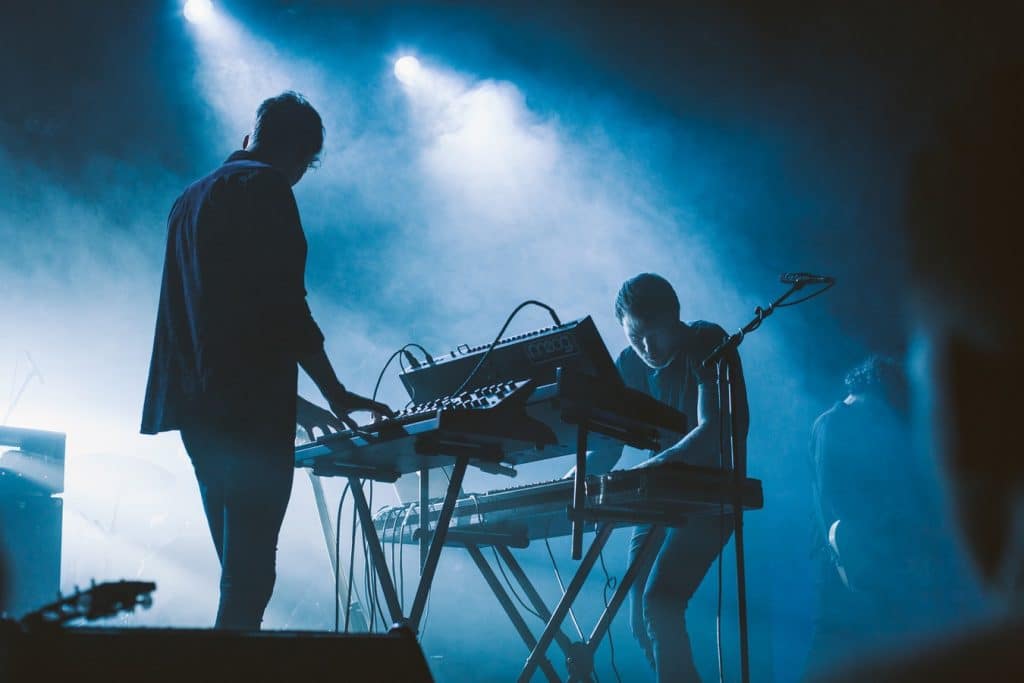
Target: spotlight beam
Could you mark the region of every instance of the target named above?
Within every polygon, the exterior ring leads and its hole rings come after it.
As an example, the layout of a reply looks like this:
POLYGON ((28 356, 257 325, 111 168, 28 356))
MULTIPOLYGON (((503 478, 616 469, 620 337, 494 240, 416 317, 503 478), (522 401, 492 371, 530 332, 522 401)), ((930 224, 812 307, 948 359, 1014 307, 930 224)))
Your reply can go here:
POLYGON ((211 0, 187 0, 183 9, 183 14, 188 21, 194 24, 203 24, 208 22, 214 17, 214 9, 211 0))

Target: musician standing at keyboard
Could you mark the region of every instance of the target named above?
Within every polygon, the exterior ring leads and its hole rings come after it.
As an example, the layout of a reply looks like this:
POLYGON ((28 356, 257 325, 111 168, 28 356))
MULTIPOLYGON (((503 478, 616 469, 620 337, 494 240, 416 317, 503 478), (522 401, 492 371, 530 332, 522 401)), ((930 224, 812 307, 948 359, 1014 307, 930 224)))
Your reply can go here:
MULTIPOLYGON (((677 462, 716 467, 719 463, 719 416, 716 368, 701 369, 701 361, 726 337, 722 327, 705 321, 680 322, 680 306, 676 293, 668 281, 658 275, 643 273, 626 281, 619 290, 614 309, 629 344, 615 362, 627 386, 640 390, 696 419, 696 425, 684 438, 638 466, 644 467, 677 462)), ((657 534, 662 539, 653 560, 634 584, 631 594, 631 628, 662 683, 699 681, 685 624, 685 611, 689 601, 732 532, 732 518, 692 518, 685 527, 666 529, 645 524, 635 528, 630 545, 630 561, 648 534, 657 534)), ((747 431, 747 404, 741 371, 736 357, 733 383, 737 435, 744 439, 747 431)), ((611 470, 622 456, 622 448, 589 453, 587 474, 600 474, 611 470)))
POLYGON ((307 246, 291 188, 317 160, 325 134, 318 112, 299 94, 288 92, 261 103, 252 135, 216 170, 189 186, 174 204, 168 219, 168 237, 153 351, 142 421, 142 433, 178 430, 194 468, 221 570, 216 628, 258 629, 274 586, 277 538, 291 491, 296 422, 307 430, 341 428, 351 411, 364 410, 388 415, 388 407, 347 391, 339 381, 324 351, 324 338, 305 301, 304 277, 307 246), (326 399, 334 414, 296 396, 297 364, 302 366, 326 399))

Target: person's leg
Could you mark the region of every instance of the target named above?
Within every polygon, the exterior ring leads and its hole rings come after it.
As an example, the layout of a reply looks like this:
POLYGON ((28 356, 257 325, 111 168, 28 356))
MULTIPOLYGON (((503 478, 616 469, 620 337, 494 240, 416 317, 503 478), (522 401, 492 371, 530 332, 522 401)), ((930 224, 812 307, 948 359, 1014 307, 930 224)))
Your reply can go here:
MULTIPOLYGON (((630 630, 651 664, 652 668, 655 666, 653 652, 643 608, 643 596, 648 576, 653 561, 651 557, 641 568, 633 584, 630 588, 630 630)), ((641 525, 634 527, 629 546, 628 561, 630 566, 635 560, 641 545, 650 534, 655 534, 660 538, 664 538, 664 528, 647 525, 641 525)), ((658 544, 662 542, 655 539, 654 543, 658 544)))
POLYGON ((224 500, 224 477, 223 460, 219 456, 227 447, 225 441, 216 434, 200 428, 184 428, 180 431, 183 444, 193 465, 206 518, 219 562, 223 562, 224 500))
POLYGON ((653 563, 643 594, 643 610, 651 643, 658 681, 662 683, 699 683, 700 679, 694 663, 690 642, 686 629, 685 614, 687 604, 715 560, 732 531, 732 518, 694 518, 687 526, 667 530, 665 539, 653 563))
POLYGON ((284 441, 278 444, 267 443, 255 444, 231 458, 229 474, 225 488, 224 511, 224 543, 221 582, 221 595, 216 628, 258 630, 266 607, 271 597, 276 577, 276 556, 278 536, 291 492, 293 473, 292 445, 290 440, 273 439, 267 441, 284 441))

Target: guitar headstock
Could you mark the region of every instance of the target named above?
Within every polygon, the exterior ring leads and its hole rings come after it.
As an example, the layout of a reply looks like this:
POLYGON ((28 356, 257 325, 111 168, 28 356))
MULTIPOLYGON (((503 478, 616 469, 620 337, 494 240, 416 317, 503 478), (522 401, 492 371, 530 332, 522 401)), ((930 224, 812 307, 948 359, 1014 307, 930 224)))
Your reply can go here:
POLYGON ((47 625, 60 625, 78 619, 92 621, 126 612, 132 612, 137 607, 149 608, 152 603, 151 593, 156 590, 156 584, 152 582, 122 580, 117 582, 93 583, 85 592, 76 588, 74 593, 62 597, 57 601, 27 615, 21 619, 22 626, 29 629, 47 625))

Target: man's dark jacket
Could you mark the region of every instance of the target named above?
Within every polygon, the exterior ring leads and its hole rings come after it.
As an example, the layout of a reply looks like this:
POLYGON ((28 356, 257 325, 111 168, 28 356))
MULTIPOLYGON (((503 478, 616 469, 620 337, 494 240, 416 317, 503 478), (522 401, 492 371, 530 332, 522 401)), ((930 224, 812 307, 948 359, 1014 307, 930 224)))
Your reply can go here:
POLYGON ((189 186, 176 201, 169 215, 165 262, 141 432, 152 434, 195 424, 230 429, 295 429, 297 361, 300 354, 323 349, 323 337, 306 304, 304 282, 307 245, 290 185, 283 174, 243 151, 233 153, 220 168, 189 186))

